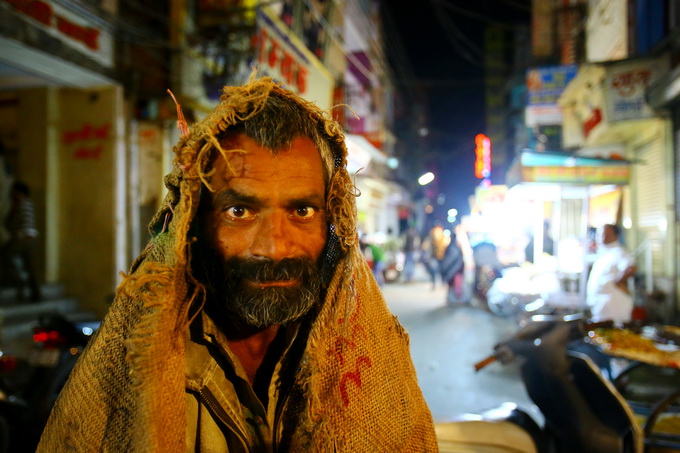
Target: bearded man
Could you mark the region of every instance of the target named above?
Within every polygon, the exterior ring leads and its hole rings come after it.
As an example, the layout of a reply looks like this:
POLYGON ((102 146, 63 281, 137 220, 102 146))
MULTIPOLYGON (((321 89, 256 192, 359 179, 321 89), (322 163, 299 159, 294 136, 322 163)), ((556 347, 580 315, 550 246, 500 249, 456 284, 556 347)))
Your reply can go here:
POLYGON ((149 226, 154 237, 121 283, 111 310, 75 368, 50 417, 38 451, 202 451, 219 452, 342 451, 437 451, 431 415, 421 395, 410 356, 407 333, 389 312, 359 248, 356 227, 355 190, 346 169, 347 153, 341 128, 326 113, 265 77, 241 87, 225 87, 219 106, 185 133, 176 147, 175 169, 166 179, 169 195, 149 226))

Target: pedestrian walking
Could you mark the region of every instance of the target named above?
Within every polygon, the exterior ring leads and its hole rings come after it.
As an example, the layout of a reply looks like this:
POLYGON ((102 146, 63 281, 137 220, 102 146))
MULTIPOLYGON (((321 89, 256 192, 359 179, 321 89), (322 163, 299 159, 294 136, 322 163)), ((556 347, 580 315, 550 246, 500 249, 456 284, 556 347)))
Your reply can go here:
POLYGON ((442 280, 447 286, 446 304, 459 304, 465 302, 466 292, 464 286, 464 261, 462 249, 456 238, 455 231, 451 236, 451 241, 445 251, 444 257, 441 261, 440 271, 442 280))
POLYGON ((416 262, 416 256, 419 245, 418 242, 418 236, 416 228, 411 225, 407 230, 405 235, 403 248, 404 256, 404 279, 405 283, 412 283, 414 279, 416 262))

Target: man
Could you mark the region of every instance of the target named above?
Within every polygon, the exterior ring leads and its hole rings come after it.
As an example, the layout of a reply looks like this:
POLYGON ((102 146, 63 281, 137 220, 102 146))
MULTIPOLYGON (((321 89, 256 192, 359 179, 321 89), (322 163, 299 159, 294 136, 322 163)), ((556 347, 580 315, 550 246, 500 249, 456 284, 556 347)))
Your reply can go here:
POLYGON ((404 255, 404 283, 412 283, 415 275, 416 257, 416 252, 419 246, 418 239, 419 239, 416 228, 410 225, 406 232, 403 249, 404 255))
POLYGON ((9 233, 9 239, 0 250, 2 268, 7 270, 7 276, 10 284, 17 288, 17 299, 21 301, 26 300, 25 289, 26 283, 28 283, 30 293, 28 297, 29 301, 36 302, 42 300, 42 294, 34 263, 34 255, 38 237, 38 231, 36 227, 35 210, 33 202, 30 197, 30 188, 24 183, 16 180, 11 187, 11 204, 7 220, 7 229, 9 233))
POLYGON ((619 241, 619 227, 607 223, 598 230, 598 255, 591 269, 587 285, 587 303, 592 314, 592 321, 596 322, 611 320, 619 324, 630 322, 633 308, 633 300, 627 286, 628 279, 635 274, 636 270, 631 257, 619 241))
MULTIPOLYGON (((550 225, 548 221, 543 221, 543 228, 542 253, 554 256, 554 242, 549 233, 550 225)), ((529 262, 534 263, 535 256, 535 238, 532 233, 530 239, 525 249, 525 261, 529 262)))
POLYGON ((457 239, 457 235, 454 230, 451 235, 451 240, 446 250, 444 257, 441 262, 440 268, 440 272, 442 280, 447 286, 447 293, 445 302, 448 304, 460 304, 464 302, 467 295, 464 286, 464 259, 462 249, 457 239))
POLYGON ((243 87, 226 87, 217 108, 187 132, 176 147, 175 170, 165 179, 170 193, 149 227, 154 237, 120 285, 110 311, 73 372, 53 410, 38 451, 332 451, 436 451, 436 443, 431 416, 416 381, 405 332, 388 310, 358 246, 354 189, 345 167, 347 154, 340 126, 315 106, 262 77, 243 87))
POLYGON ((385 262, 385 253, 382 247, 376 243, 374 238, 368 238, 365 234, 360 240, 360 247, 365 258, 379 287, 384 286, 385 280, 384 276, 385 262))

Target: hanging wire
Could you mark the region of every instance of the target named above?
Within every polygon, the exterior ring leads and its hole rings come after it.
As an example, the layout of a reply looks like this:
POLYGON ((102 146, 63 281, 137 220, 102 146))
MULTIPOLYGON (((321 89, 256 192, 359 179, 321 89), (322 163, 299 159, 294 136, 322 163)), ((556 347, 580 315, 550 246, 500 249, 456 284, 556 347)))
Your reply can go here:
POLYGON ((406 93, 413 102, 416 98, 414 87, 417 85, 416 78, 411 61, 406 54, 400 34, 397 29, 394 19, 389 8, 385 7, 383 11, 383 25, 385 46, 389 44, 392 51, 391 55, 396 60, 394 65, 392 65, 392 69, 396 76, 397 80, 401 82, 402 88, 406 89, 406 93))
POLYGON ((429 0, 435 11, 434 15, 441 26, 449 42, 459 55, 467 61, 472 64, 479 67, 483 66, 483 53, 479 47, 471 41, 461 32, 453 21, 442 7, 439 0, 429 0))

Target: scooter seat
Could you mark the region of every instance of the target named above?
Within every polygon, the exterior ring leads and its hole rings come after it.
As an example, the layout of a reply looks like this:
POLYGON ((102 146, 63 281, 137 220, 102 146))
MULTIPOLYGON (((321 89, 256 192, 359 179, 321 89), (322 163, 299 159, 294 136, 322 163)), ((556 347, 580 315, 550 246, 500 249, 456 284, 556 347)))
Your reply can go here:
POLYGON ((505 421, 473 420, 475 421, 461 421, 441 423, 435 423, 435 429, 440 453, 538 453, 531 436, 524 430, 514 423, 505 421))

